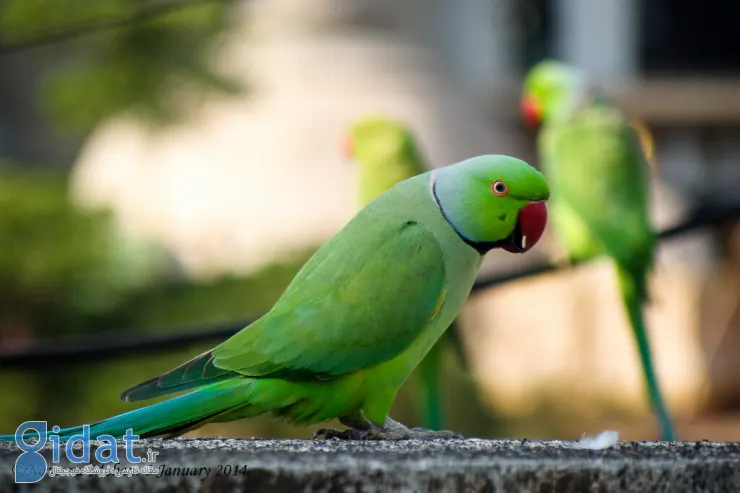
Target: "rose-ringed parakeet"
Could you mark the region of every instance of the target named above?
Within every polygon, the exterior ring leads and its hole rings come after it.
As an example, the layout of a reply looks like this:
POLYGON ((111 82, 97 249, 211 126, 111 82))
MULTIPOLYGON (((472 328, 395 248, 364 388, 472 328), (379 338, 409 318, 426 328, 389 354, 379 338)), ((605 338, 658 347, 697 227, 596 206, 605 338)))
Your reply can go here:
MULTIPOLYGON (((404 180, 368 204, 310 258, 269 312, 218 346, 168 372, 124 391, 123 400, 137 401, 189 390, 186 394, 98 422, 91 427, 91 437, 107 434, 120 438, 130 428, 141 437, 179 435, 210 422, 225 422, 270 413, 296 424, 313 424, 336 418, 350 429, 342 431, 322 429, 314 436, 359 439, 447 438, 460 436, 453 432, 410 429, 388 417, 396 392, 459 313, 471 289, 484 253, 495 247, 522 254, 534 246, 546 228, 548 185, 541 173, 523 161, 507 156, 487 154, 404 180)), ((53 433, 64 439, 81 430, 75 426, 53 433)), ((13 435, 0 436, 2 440, 13 440, 13 435)))
POLYGON ((643 305, 648 301, 647 278, 653 262, 656 235, 649 216, 649 168, 637 133, 620 111, 611 105, 605 96, 589 89, 584 75, 575 68, 556 61, 543 61, 532 68, 524 80, 522 108, 526 120, 534 125, 542 123, 538 144, 541 166, 552 188, 551 210, 556 235, 571 261, 583 260, 605 255, 613 260, 624 305, 635 338, 652 407, 658 418, 663 440, 674 439, 673 426, 662 397, 653 365, 643 314, 643 305))
MULTIPOLYGON (((412 131, 403 123, 380 116, 368 116, 353 122, 345 141, 344 153, 358 165, 359 182, 357 187, 359 202, 358 206, 363 207, 378 196, 401 181, 427 171, 422 155, 412 131)), ((447 342, 454 348, 462 365, 466 367, 466 360, 457 325, 454 321, 450 328, 430 350, 419 365, 419 380, 422 396, 423 426, 429 429, 438 430, 443 428, 444 422, 441 369, 444 346, 447 342)))

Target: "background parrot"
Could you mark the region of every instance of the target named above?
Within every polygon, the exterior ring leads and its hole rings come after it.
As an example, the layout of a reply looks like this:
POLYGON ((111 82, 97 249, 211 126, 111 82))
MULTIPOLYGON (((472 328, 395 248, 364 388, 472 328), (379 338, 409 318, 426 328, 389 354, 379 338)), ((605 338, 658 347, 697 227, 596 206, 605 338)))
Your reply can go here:
MULTIPOLYGON (((216 347, 166 373, 126 390, 121 397, 127 401, 138 401, 187 390, 192 392, 98 422, 91 427, 91 438, 104 434, 120 437, 130 428, 141 437, 179 435, 208 423, 231 421, 270 412, 295 424, 311 424, 338 418, 349 430, 318 429, 315 436, 362 439, 447 438, 459 436, 452 432, 406 428, 388 417, 398 389, 455 318, 469 295, 484 253, 495 247, 516 253, 526 252, 538 242, 546 226, 549 188, 543 175, 525 162, 505 155, 476 157, 402 181, 366 206, 308 260, 273 307, 262 317, 216 347)), ((79 426, 52 432, 64 439, 81 430, 79 426)), ((3 435, 0 440, 14 440, 14 435, 3 435)))
POLYGON ((576 69, 559 62, 543 61, 532 68, 524 81, 522 108, 525 119, 532 124, 543 124, 538 141, 538 146, 542 169, 552 187, 552 214, 556 235, 571 260, 582 260, 604 255, 613 259, 621 294, 637 345, 651 404, 659 420, 662 440, 674 440, 674 432, 670 417, 663 400, 652 363, 650 346, 641 309, 647 300, 647 276, 653 262, 656 235, 650 221, 648 197, 649 191, 648 166, 637 135, 633 127, 605 97, 588 89, 585 77, 576 69))
MULTIPOLYGON (((358 120, 351 127, 345 143, 345 154, 357 163, 359 170, 359 182, 358 187, 359 207, 363 207, 399 182, 427 171, 415 138, 410 129, 400 122, 379 116, 370 116, 358 120)), ((450 328, 428 353, 419 365, 419 378, 422 395, 423 426, 429 429, 438 430, 444 428, 444 403, 442 387, 442 361, 445 342, 451 343, 463 367, 467 366, 458 326, 454 321, 450 328)))

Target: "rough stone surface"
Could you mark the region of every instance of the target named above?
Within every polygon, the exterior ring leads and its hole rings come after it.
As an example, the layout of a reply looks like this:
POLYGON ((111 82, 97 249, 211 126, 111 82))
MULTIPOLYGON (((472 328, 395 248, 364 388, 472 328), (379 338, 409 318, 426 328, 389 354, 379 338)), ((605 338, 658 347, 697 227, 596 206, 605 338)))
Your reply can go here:
MULTIPOLYGON (((161 470, 159 474, 124 477, 106 476, 46 477, 34 485, 15 484, 12 469, 18 454, 16 444, 0 443, 0 491, 97 492, 228 492, 307 491, 330 492, 357 491, 510 492, 719 492, 740 491, 740 444, 705 442, 688 443, 624 442, 602 450, 577 449, 577 442, 473 439, 442 441, 356 442, 295 440, 222 439, 178 439, 174 440, 142 440, 135 445, 136 452, 143 456, 148 448, 160 452, 153 465, 161 470), (181 476, 183 468, 196 468, 197 476, 181 476), (231 475, 223 475, 227 466, 232 466, 231 475)), ((48 445, 42 450, 51 467, 51 452, 48 445)))

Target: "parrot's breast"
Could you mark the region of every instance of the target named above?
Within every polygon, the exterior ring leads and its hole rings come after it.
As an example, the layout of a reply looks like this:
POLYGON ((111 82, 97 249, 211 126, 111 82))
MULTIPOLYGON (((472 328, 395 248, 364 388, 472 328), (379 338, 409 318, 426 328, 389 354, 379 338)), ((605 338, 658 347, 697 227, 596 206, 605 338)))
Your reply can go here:
POLYGON ((427 173, 406 182, 402 185, 408 188, 408 198, 412 194, 416 197, 406 209, 409 218, 431 231, 442 250, 445 267, 445 282, 434 312, 416 340, 403 352, 393 359, 368 370, 368 376, 375 382, 382 382, 382 385, 400 387, 432 347, 457 317, 465 303, 474 283, 483 258, 474 248, 464 242, 442 214, 433 196, 429 180, 431 175, 427 173))

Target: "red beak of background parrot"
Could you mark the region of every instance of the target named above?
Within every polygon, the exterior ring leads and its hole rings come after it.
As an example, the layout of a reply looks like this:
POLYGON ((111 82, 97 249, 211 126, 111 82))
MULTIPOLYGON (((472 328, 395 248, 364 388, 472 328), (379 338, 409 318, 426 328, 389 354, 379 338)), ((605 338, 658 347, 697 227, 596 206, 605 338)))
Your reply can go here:
POLYGON ((500 247, 511 253, 523 253, 534 247, 541 238, 544 232, 547 222, 547 206, 545 201, 538 201, 536 202, 531 202, 520 210, 517 221, 517 226, 511 236, 510 241, 500 247))
POLYGON ((526 96, 522 101, 521 109, 525 122, 530 125, 536 127, 541 123, 541 108, 535 98, 531 96, 526 96))
POLYGON ((344 139, 342 146, 342 151, 343 155, 347 158, 353 158, 354 144, 352 139, 348 134, 344 139))

